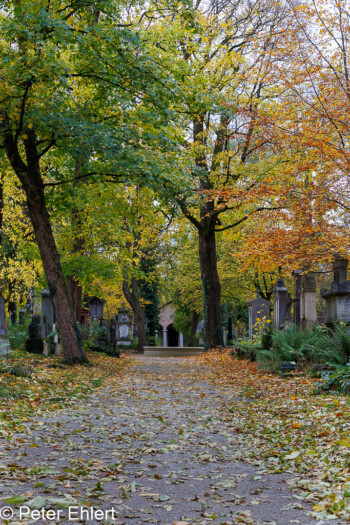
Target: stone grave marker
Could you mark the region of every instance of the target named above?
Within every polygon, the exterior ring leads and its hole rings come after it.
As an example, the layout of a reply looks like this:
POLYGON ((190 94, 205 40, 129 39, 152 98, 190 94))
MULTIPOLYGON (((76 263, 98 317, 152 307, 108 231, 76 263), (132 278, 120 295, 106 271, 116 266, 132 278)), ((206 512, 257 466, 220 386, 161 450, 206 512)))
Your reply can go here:
POLYGON ((317 315, 317 304, 316 281, 315 273, 311 272, 303 273, 302 270, 297 270, 292 273, 294 280, 295 295, 294 302, 294 310, 293 321, 300 330, 311 330, 314 323, 315 323, 317 315))
POLYGON ((350 323, 350 282, 347 278, 347 271, 348 259, 336 255, 333 263, 334 279, 331 285, 331 289, 328 291, 322 289, 321 294, 325 301, 326 305, 326 323, 331 324, 335 322, 342 321, 350 323))
POLYGON ((89 313, 95 323, 97 320, 103 317, 104 303, 105 301, 102 300, 96 297, 92 297, 89 301, 89 313))
POLYGON ((131 346, 131 325, 129 311, 125 308, 121 308, 118 310, 118 314, 116 326, 116 337, 117 345, 122 345, 131 346))
POLYGON ((292 301, 290 294, 289 294, 282 277, 280 276, 278 279, 274 288, 274 303, 273 324, 276 329, 281 329, 290 319, 290 312, 292 301))
POLYGON ((270 310, 271 306, 269 301, 259 296, 259 290, 257 290, 256 298, 245 303, 248 305, 249 311, 249 338, 252 339, 256 335, 260 335, 266 323, 270 318, 270 310))
POLYGON ((45 316, 43 315, 33 315, 31 322, 28 328, 29 337, 26 341, 25 347, 28 352, 40 354, 48 354, 49 350, 48 343, 46 339, 47 335, 47 330, 45 316))

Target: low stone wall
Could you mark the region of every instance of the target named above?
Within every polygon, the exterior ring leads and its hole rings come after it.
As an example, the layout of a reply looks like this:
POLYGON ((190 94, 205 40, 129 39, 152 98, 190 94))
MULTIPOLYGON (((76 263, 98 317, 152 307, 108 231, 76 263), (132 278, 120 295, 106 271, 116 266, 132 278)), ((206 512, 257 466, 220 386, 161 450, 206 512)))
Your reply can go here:
POLYGON ((200 354, 205 349, 202 347, 156 347, 144 346, 144 355, 152 357, 177 357, 192 356, 200 354))

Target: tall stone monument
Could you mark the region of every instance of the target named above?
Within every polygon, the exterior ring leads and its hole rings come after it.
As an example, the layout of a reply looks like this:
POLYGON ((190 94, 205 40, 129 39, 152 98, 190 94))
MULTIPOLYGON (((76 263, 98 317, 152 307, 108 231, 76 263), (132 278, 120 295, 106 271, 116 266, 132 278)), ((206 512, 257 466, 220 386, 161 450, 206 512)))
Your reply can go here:
POLYGON ((300 330, 311 330, 314 323, 315 323, 317 315, 317 304, 316 281, 315 272, 309 272, 305 273, 301 270, 297 270, 292 273, 294 280, 294 310, 293 321, 300 330))
POLYGON ((53 302, 51 293, 49 289, 47 288, 46 288, 42 290, 42 294, 41 295, 42 297, 41 312, 45 317, 47 328, 48 334, 52 332, 53 330, 53 326, 55 322, 55 315, 53 302))
POLYGON ((334 259, 333 268, 334 276, 334 280, 329 291, 322 290, 321 294, 325 301, 326 305, 326 324, 332 324, 335 322, 342 321, 350 323, 350 282, 347 278, 348 259, 342 257, 337 254, 334 259))
POLYGON ((281 274, 278 279, 274 288, 274 303, 273 324, 276 329, 281 329, 290 319, 290 312, 292 301, 290 294, 289 294, 282 277, 281 278, 281 274))

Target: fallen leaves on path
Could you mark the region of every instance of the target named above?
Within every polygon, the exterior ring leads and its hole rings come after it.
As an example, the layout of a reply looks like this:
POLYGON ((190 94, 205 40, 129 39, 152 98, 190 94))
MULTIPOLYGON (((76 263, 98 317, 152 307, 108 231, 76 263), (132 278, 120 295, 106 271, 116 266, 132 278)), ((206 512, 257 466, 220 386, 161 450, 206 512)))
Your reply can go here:
POLYGON ((15 352, 11 358, 0 360, 0 434, 2 427, 18 425, 42 410, 49 410, 53 412, 61 408, 74 404, 107 381, 120 375, 126 363, 126 359, 117 359, 93 352, 88 353, 89 364, 77 365, 70 367, 61 364, 59 357, 53 356, 48 357, 20 352, 15 352), (31 375, 27 377, 19 377, 11 373, 15 367, 29 368, 31 375))
POLYGON ((48 375, 43 361, 28 382, 28 400, 34 395, 30 381, 34 379, 40 383, 44 398, 53 396, 53 390, 44 384, 48 377, 58 382, 56 392, 72 394, 79 384, 88 390, 51 405, 38 399, 39 406, 23 413, 15 412, 18 423, 4 432, 0 450, 0 501, 11 506, 17 519, 21 503, 36 511, 38 506, 48 510, 62 510, 61 524, 67 523, 67 507, 76 505, 85 510, 102 509, 115 509, 117 516, 115 524, 152 524, 170 525, 174 522, 201 525, 269 524, 288 525, 292 521, 309 525, 308 506, 294 499, 293 494, 283 482, 284 477, 259 472, 256 466, 238 461, 245 448, 239 446, 238 434, 232 424, 232 415, 226 408, 236 399, 229 382, 221 381, 211 357, 163 359, 137 357, 127 360, 127 367, 112 359, 96 356, 96 366, 90 368, 54 369, 48 375), (100 388, 90 388, 94 380, 100 388))
POLYGON ((312 504, 315 518, 322 520, 330 520, 340 518, 350 521, 350 402, 348 397, 337 395, 313 396, 314 380, 302 377, 286 379, 259 371, 256 364, 236 359, 228 354, 214 351, 200 356, 199 360, 208 367, 208 380, 227 389, 228 394, 237 396, 227 407, 225 419, 230 422, 233 434, 238 438, 242 448, 240 459, 259 465, 260 472, 288 473, 291 477, 289 485, 298 491, 299 498, 312 504))

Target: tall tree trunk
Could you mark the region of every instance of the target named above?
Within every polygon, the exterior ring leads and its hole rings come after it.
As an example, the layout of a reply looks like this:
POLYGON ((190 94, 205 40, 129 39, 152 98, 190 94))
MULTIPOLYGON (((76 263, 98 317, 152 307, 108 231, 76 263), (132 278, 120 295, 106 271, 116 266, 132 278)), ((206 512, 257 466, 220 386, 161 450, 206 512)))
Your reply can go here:
POLYGON ((79 324, 80 322, 81 315, 82 293, 82 288, 79 283, 74 276, 67 276, 67 285, 68 293, 71 305, 76 319, 79 324))
MULTIPOLYGON (((221 309, 221 288, 217 266, 216 241, 215 229, 218 218, 213 200, 204 200, 201 205, 200 210, 200 221, 195 224, 198 230, 199 240, 199 253, 201 276, 203 291, 204 344, 206 349, 214 348, 223 344, 222 322, 221 309)), ((204 117, 203 115, 193 120, 193 142, 202 146, 202 150, 196 158, 196 163, 199 173, 199 183, 201 191, 206 191, 214 189, 210 177, 210 171, 205 153, 207 142, 204 123, 204 117)), ((214 162, 216 154, 222 149, 222 145, 218 148, 214 147, 214 162)), ((223 142, 220 138, 219 143, 223 142)))
POLYGON ((69 364, 87 361, 82 346, 80 330, 74 317, 70 302, 58 252, 51 228, 49 215, 46 206, 44 188, 39 165, 39 156, 36 149, 34 133, 31 129, 29 138, 24 141, 26 151, 27 165, 23 162, 18 150, 17 145, 11 134, 5 134, 5 149, 9 160, 25 191, 28 209, 44 268, 49 288, 52 294, 63 353, 64 361, 69 364))
MULTIPOLYGON (((82 299, 82 288, 80 285, 76 275, 69 275, 67 278, 67 283, 68 293, 77 322, 80 323, 82 299)), ((76 233, 73 245, 73 253, 80 253, 84 251, 85 240, 81 232, 81 220, 78 209, 73 208, 71 212, 71 219, 76 233)), ((73 184, 73 187, 77 185, 78 177, 81 184, 86 184, 86 178, 82 176, 82 169, 85 159, 75 159, 75 175, 76 179, 73 184)))
POLYGON ((222 317, 221 312, 221 288, 217 266, 216 244, 215 229, 208 227, 203 227, 198 230, 199 238, 199 252, 201 275, 203 291, 203 308, 204 330, 204 341, 205 349, 215 348, 219 345, 223 345, 222 317))
POLYGON ((125 279, 123 282, 122 288, 125 297, 131 308, 132 308, 138 331, 138 349, 141 353, 146 345, 145 319, 143 310, 140 301, 138 287, 138 282, 136 278, 132 276, 131 286, 125 279))
POLYGON ((195 311, 192 312, 191 329, 190 334, 187 342, 187 346, 189 347, 194 346, 194 336, 195 336, 199 320, 199 314, 195 311))

